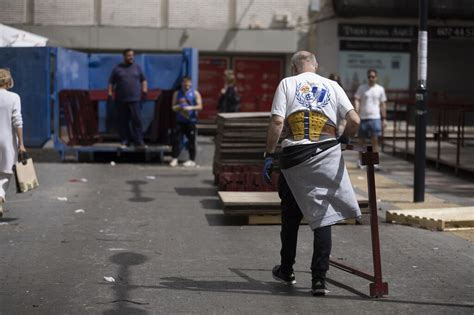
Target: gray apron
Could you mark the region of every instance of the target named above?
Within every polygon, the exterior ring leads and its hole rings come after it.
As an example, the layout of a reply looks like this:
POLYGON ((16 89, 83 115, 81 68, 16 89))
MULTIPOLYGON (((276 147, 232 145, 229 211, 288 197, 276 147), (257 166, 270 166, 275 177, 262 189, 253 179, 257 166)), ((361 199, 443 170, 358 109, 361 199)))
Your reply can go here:
POLYGON ((357 218, 361 216, 361 212, 342 156, 340 145, 336 145, 320 153, 293 167, 281 170, 294 197, 304 216, 307 220, 312 230, 321 227, 332 225, 340 221, 347 219, 357 218))

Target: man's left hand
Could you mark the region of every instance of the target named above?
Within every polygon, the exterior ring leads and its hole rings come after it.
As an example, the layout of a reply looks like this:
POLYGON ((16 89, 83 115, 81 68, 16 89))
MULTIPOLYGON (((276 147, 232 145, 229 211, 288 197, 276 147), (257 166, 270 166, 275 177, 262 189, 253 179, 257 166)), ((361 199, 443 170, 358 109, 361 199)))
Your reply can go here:
POLYGON ((142 91, 141 95, 141 99, 142 101, 146 101, 147 99, 147 91, 142 91))
POLYGON ((346 144, 346 145, 350 143, 350 138, 344 135, 342 135, 337 138, 337 142, 341 144, 346 144))

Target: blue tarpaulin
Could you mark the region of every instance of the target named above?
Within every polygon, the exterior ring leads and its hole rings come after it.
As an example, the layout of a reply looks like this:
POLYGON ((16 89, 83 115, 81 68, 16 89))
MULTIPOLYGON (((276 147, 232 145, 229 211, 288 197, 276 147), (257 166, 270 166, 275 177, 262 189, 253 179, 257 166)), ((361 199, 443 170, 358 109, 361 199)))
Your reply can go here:
POLYGON ((55 73, 56 77, 56 90, 60 91, 64 89, 80 89, 89 90, 89 59, 87 54, 63 48, 57 48, 56 59, 56 69, 55 73))
POLYGON ((158 88, 164 90, 168 90, 176 88, 179 85, 182 74, 182 69, 183 59, 182 55, 144 55, 144 63, 145 67, 144 69, 149 85, 150 89, 158 88))
POLYGON ((26 146, 37 147, 41 146, 50 139, 51 129, 51 93, 50 78, 52 74, 50 70, 50 62, 51 58, 50 53, 54 53, 54 48, 44 47, 35 47, 31 48, 0 48, 0 68, 10 68, 15 84, 11 91, 18 93, 21 97, 23 121, 24 121, 24 137, 26 146))

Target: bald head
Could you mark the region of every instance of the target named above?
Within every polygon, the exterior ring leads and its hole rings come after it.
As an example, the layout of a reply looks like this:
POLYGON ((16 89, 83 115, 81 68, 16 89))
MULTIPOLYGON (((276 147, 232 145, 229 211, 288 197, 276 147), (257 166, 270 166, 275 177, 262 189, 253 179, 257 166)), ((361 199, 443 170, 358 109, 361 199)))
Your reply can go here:
POLYGON ((292 69, 295 75, 298 74, 306 72, 316 72, 318 65, 315 55, 307 51, 298 51, 293 55, 291 59, 292 69))

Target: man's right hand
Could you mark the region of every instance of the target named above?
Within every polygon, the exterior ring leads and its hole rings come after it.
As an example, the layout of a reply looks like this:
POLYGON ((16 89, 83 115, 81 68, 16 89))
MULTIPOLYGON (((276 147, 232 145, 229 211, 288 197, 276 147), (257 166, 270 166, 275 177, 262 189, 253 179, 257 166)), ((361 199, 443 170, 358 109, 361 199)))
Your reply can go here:
POLYGON ((270 184, 272 184, 271 173, 272 175, 274 161, 273 157, 267 157, 264 162, 262 173, 262 177, 265 183, 270 184))

